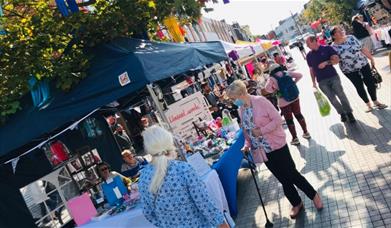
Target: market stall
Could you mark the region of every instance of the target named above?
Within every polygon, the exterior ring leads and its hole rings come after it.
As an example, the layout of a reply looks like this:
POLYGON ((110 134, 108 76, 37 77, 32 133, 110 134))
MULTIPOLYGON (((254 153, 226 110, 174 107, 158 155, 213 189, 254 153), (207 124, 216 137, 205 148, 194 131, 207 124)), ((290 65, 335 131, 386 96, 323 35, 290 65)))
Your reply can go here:
POLYGON ((244 138, 243 134, 240 130, 236 136, 236 140, 230 147, 212 167, 212 168, 216 170, 219 175, 219 177, 223 186, 228 203, 231 214, 232 217, 236 217, 238 213, 237 204, 237 179, 238 171, 241 166, 243 158, 243 154, 241 150, 244 145, 244 138))
MULTIPOLYGON (((2 177, 0 184, 2 190, 1 199, 1 226, 10 226, 31 227, 34 222, 31 210, 34 206, 38 212, 42 206, 35 207, 34 201, 30 208, 26 207, 25 201, 20 191, 31 183, 39 181, 38 188, 46 194, 56 194, 56 203, 48 207, 51 212, 49 216, 65 219, 68 209, 66 202, 71 196, 62 194, 62 184, 56 185, 50 190, 44 190, 48 185, 49 180, 43 178, 57 170, 63 170, 61 176, 75 187, 79 187, 73 178, 73 174, 77 175, 78 169, 91 169, 100 159, 112 164, 113 170, 120 170, 121 156, 111 134, 104 133, 108 127, 106 121, 99 114, 100 107, 117 102, 130 94, 135 93, 149 84, 187 71, 205 65, 227 59, 223 46, 218 42, 178 44, 154 42, 141 40, 122 38, 111 43, 103 45, 91 51, 94 56, 88 76, 79 83, 74 89, 67 93, 55 90, 48 106, 43 109, 38 109, 32 106, 28 96, 23 104, 23 110, 12 116, 0 130, 0 137, 2 141, 0 147, 1 173, 2 177), (66 149, 47 155, 43 149, 59 137, 79 131, 80 136, 74 135, 67 141, 62 142, 66 149), (84 143, 81 133, 85 130, 85 137, 92 136, 90 146, 84 149, 79 145, 71 145, 76 142, 84 143), (97 143, 103 147, 93 148, 97 143)), ((60 227, 64 222, 57 221, 55 226, 60 227)), ((48 208, 45 198, 43 205, 48 208)), ((59 144, 56 148, 64 148, 59 144)))
MULTIPOLYGON (((93 218, 92 221, 80 227, 86 228, 101 227, 117 227, 121 228, 134 227, 141 227, 145 228, 150 227, 156 227, 148 221, 145 217, 142 212, 142 204, 136 204, 135 208, 131 208, 125 211, 112 216, 102 215, 98 217, 93 218)), ((201 177, 201 179, 205 184, 209 194, 211 198, 221 211, 227 211, 226 216, 229 216, 229 210, 226 198, 225 199, 224 191, 218 176, 215 170, 210 170, 208 173, 201 177)))

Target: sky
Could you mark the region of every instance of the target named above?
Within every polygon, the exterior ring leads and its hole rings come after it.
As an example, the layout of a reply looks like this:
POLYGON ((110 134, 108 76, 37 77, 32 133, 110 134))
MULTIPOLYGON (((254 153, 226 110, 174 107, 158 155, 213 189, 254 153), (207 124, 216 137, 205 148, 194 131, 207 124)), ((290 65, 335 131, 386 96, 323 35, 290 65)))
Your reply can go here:
POLYGON ((209 2, 206 7, 210 7, 215 10, 206 14, 203 10, 203 16, 214 19, 219 20, 225 19, 227 23, 232 24, 232 22, 237 22, 241 25, 249 25, 253 35, 261 35, 266 34, 277 26, 279 21, 291 16, 290 11, 293 13, 299 12, 304 9, 304 4, 310 0, 237 0, 232 0, 227 4, 223 4, 223 0, 217 0, 220 2, 216 4, 209 2))

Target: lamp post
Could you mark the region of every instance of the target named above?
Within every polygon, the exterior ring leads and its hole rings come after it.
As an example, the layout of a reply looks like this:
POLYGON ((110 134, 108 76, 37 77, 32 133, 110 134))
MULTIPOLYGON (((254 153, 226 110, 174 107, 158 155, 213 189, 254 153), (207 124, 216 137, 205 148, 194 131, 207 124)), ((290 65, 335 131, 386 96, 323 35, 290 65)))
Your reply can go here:
POLYGON ((294 21, 295 25, 299 32, 301 36, 303 36, 302 32, 294 16, 292 12, 290 11, 291 16, 294 21))

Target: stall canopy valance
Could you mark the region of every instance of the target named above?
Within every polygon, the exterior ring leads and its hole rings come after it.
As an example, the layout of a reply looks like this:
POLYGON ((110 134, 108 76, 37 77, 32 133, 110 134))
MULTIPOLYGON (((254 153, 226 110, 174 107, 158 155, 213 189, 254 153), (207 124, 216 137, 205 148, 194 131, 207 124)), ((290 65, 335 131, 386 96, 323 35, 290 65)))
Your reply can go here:
POLYGON ((227 53, 231 53, 233 50, 237 54, 239 59, 242 58, 254 55, 257 55, 264 52, 263 48, 261 46, 256 43, 241 41, 246 43, 235 43, 237 44, 229 43, 224 41, 220 41, 222 44, 226 52, 227 53))
POLYGON ((94 57, 91 61, 91 66, 87 77, 80 82, 74 89, 67 93, 56 91, 47 107, 41 110, 33 106, 31 101, 23 105, 23 109, 11 117, 6 124, 0 127, 0 160, 9 159, 9 153, 34 141, 36 145, 46 135, 72 121, 76 121, 93 110, 143 88, 146 84, 158 81, 187 71, 202 66, 225 60, 227 56, 221 42, 187 43, 182 44, 174 43, 155 42, 128 38, 122 38, 90 50, 94 57))

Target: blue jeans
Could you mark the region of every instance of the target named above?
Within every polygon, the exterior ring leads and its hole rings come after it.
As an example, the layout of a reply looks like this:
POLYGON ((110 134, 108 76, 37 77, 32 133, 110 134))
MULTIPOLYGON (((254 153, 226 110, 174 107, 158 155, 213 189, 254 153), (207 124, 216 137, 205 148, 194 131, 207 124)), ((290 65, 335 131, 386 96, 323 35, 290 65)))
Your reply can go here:
POLYGON ((326 95, 330 102, 340 115, 343 114, 351 113, 352 109, 348 100, 344 92, 339 76, 335 76, 335 77, 330 78, 322 80, 323 81, 318 82, 320 90, 326 95))

